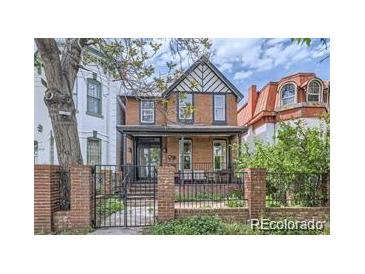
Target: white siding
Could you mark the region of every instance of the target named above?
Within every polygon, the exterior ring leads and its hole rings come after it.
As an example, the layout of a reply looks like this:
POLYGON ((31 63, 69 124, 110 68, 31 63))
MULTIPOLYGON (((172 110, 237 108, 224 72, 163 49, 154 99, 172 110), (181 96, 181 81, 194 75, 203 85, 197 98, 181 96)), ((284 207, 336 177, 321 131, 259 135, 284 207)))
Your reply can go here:
MULTIPOLYGON (((255 129, 254 129, 250 125, 246 134, 242 136, 242 142, 248 143, 249 146, 252 150, 255 139, 256 140, 258 140, 269 143, 273 143, 275 140, 274 138, 278 132, 278 131, 280 127, 278 123, 266 123, 261 126, 255 129)), ((305 124, 306 126, 311 128, 315 127, 319 127, 321 124, 321 119, 317 118, 302 118, 300 119, 295 119, 287 121, 287 123, 294 124, 295 121, 302 120, 305 124)), ((322 125, 324 126, 325 125, 322 121, 322 125)))
MULTIPOLYGON (((93 131, 97 131, 97 136, 102 142, 102 164, 116 164, 116 154, 115 150, 116 144, 116 92, 118 92, 116 88, 117 84, 108 80, 104 75, 98 74, 96 80, 102 83, 102 117, 97 117, 86 114, 87 108, 87 78, 93 78, 93 73, 86 71, 79 71, 77 78, 77 86, 75 83, 75 89, 74 94, 77 88, 77 118, 81 149, 84 163, 86 164, 87 158, 87 137, 93 137, 93 131)), ((49 139, 52 128, 47 109, 43 101, 43 94, 45 89, 40 82, 40 77, 35 69, 34 92, 34 140, 39 141, 38 164, 46 164, 50 163, 50 146, 49 139), (43 128, 43 132, 38 132, 37 127, 40 123, 43 128)), ((55 144, 55 159, 54 163, 57 164, 57 153, 55 144)))

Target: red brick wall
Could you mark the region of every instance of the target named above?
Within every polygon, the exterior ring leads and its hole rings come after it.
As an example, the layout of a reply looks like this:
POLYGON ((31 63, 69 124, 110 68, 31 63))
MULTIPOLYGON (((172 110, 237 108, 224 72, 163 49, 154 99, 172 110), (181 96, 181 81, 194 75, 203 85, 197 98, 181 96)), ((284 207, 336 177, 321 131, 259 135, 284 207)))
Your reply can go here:
POLYGON ((266 207, 264 217, 273 220, 277 220, 286 218, 290 218, 301 221, 315 219, 313 220, 321 221, 329 219, 330 211, 330 207, 285 207, 281 208, 273 207, 272 208, 266 207))
POLYGON ((175 217, 178 219, 186 218, 196 216, 217 216, 222 219, 231 222, 247 223, 249 219, 249 212, 248 208, 231 208, 209 209, 205 209, 202 208, 198 209, 175 209, 175 217))
POLYGON ((174 177, 174 173, 175 169, 171 166, 161 166, 158 170, 157 194, 158 215, 157 217, 158 221, 165 221, 169 220, 174 219, 175 215, 174 207, 175 205, 175 200, 174 177))
MULTIPOLYGON (((227 144, 227 151, 229 148, 229 140, 223 137, 221 138, 215 138, 208 136, 196 136, 188 139, 192 140, 192 159, 193 163, 213 163, 213 140, 217 139, 222 140, 226 140, 227 144)), ((166 142, 165 146, 167 149, 167 153, 163 153, 163 159, 169 160, 169 157, 174 160, 167 161, 170 163, 177 164, 179 155, 179 144, 178 139, 179 141, 180 136, 166 137, 166 142)), ((196 169, 201 170, 205 169, 204 168, 203 164, 200 169, 197 165, 196 169)), ((239 139, 235 138, 234 140, 237 144, 238 140, 239 139)), ((227 154, 227 163, 228 161, 228 152, 227 154)))
POLYGON ((35 165, 34 168, 34 233, 47 233, 51 232, 53 228, 52 221, 52 215, 55 210, 55 205, 59 198, 57 194, 58 186, 58 173, 59 167, 51 165, 35 165))
MULTIPOLYGON (((209 125, 213 124, 213 94, 212 93, 208 94, 194 94, 194 103, 195 109, 194 114, 194 123, 202 125, 209 125)), ((163 105, 161 102, 156 102, 156 108, 155 115, 156 125, 164 125, 177 122, 177 94, 171 94, 168 99, 167 106, 163 105)), ((139 113, 140 103, 137 99, 133 98, 128 98, 128 101, 126 103, 126 125, 136 125, 140 124, 139 121, 140 114, 139 113)), ((235 126, 237 125, 237 101, 235 95, 229 93, 226 98, 227 102, 227 111, 226 109, 227 117, 227 124, 235 126)))
POLYGON ((70 170, 71 186, 71 201, 70 224, 70 228, 75 229, 84 228, 92 224, 93 208, 93 203, 91 173, 91 166, 72 166, 70 170))
POLYGON ((266 204, 266 170, 264 169, 248 168, 244 170, 245 193, 245 197, 247 200, 250 216, 250 218, 258 218, 264 211, 266 204))

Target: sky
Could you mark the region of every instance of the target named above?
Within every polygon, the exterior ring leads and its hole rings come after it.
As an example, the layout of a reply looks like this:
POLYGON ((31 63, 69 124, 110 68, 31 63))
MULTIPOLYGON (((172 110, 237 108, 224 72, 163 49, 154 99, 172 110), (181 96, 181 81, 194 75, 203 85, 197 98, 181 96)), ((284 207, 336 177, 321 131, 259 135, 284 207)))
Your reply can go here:
POLYGON ((313 40, 313 44, 309 47, 291 42, 291 39, 213 39, 213 46, 214 55, 212 61, 239 90, 246 96, 248 88, 251 84, 256 84, 259 91, 265 84, 271 81, 277 81, 286 76, 292 74, 299 72, 313 72, 320 78, 326 80, 330 80, 330 62, 329 58, 320 62, 325 56, 329 54, 329 46, 327 49, 322 45, 318 39, 313 40))
MULTIPOLYGON (((245 38, 247 39, 212 39, 213 44, 212 47, 213 54, 212 61, 221 71, 238 89, 245 96, 240 105, 246 101, 248 87, 255 84, 259 90, 270 81, 277 81, 288 75, 300 72, 313 72, 320 78, 324 80, 330 80, 330 58, 320 62, 323 58, 329 54, 329 44, 327 49, 320 43, 319 39, 313 39, 310 47, 291 42, 291 38, 257 39, 245 38)), ((162 62, 172 57, 171 56, 161 54, 158 59, 162 62)))

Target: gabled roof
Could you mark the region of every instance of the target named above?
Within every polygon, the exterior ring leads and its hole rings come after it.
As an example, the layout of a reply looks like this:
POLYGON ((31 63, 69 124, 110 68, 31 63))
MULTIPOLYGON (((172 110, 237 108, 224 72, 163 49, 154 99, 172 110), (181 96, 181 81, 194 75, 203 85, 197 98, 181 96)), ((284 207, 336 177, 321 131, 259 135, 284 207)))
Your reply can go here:
POLYGON ((207 57, 203 55, 200 59, 195 62, 185 71, 183 75, 172 84, 166 91, 162 93, 162 96, 165 97, 169 95, 175 88, 193 72, 198 66, 203 64, 204 65, 208 66, 215 74, 239 99, 243 99, 243 96, 237 88, 223 75, 213 63, 211 63, 207 57))

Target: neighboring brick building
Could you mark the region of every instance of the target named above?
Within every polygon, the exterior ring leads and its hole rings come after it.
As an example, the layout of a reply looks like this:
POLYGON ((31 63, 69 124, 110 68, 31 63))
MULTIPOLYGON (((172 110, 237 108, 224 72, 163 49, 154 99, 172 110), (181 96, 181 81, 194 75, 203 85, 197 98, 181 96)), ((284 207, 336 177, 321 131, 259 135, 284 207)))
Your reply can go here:
MULTIPOLYGON (((159 96, 147 97, 121 96, 121 124, 116 127, 122 135, 121 156, 120 163, 125 164, 148 165, 159 165, 164 162, 174 165, 177 169, 192 170, 226 170, 232 165, 234 156, 230 145, 238 141, 239 135, 243 132, 243 128, 237 125, 237 103, 243 96, 233 85, 206 57, 202 57, 191 66, 178 80, 159 96), (195 109, 192 113, 186 111, 191 106, 195 109)), ((139 177, 147 176, 148 170, 141 170, 139 177)))
POLYGON ((242 141, 249 142, 258 139, 268 142, 273 142, 273 138, 277 132, 278 128, 277 123, 281 121, 293 121, 300 119, 304 121, 306 125, 311 127, 320 125, 320 119, 325 113, 329 112, 330 82, 320 79, 313 73, 299 73, 282 78, 279 82, 270 82, 263 87, 258 93, 256 90, 256 86, 252 85, 249 89, 248 94, 247 103, 237 110, 237 115, 238 125, 248 129, 242 136, 242 141))

